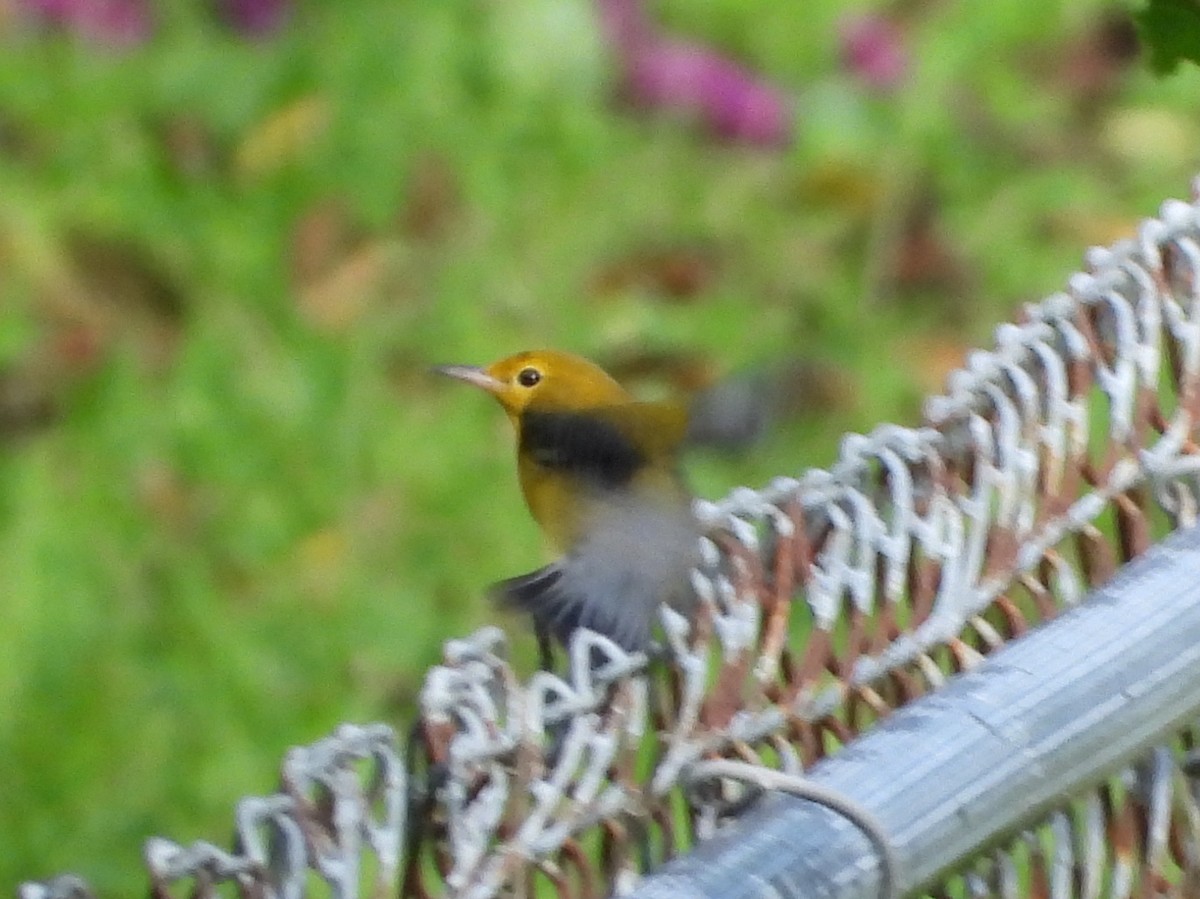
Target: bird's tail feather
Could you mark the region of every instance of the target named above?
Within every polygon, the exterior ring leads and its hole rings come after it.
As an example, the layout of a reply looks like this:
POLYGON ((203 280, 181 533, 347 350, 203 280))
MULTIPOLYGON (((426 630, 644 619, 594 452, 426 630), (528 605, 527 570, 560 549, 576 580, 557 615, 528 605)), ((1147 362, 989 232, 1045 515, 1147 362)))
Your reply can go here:
POLYGON ((572 571, 563 559, 529 573, 499 582, 492 587, 493 597, 503 606, 521 609, 531 614, 538 628, 552 635, 565 645, 578 627, 585 627, 603 634, 628 651, 643 651, 649 641, 652 624, 651 614, 657 604, 630 602, 630 597, 606 595, 609 591, 597 591, 577 582, 581 578, 572 576, 572 571))

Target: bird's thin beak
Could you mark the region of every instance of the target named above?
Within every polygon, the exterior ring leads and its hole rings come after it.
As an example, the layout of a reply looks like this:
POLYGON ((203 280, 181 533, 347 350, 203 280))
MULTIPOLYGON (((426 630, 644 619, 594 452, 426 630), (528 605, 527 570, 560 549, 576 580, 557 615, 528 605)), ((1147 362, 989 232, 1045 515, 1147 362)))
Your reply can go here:
POLYGON ((488 374, 481 367, 461 365, 435 366, 431 371, 466 382, 494 394, 498 393, 504 385, 504 383, 488 374))

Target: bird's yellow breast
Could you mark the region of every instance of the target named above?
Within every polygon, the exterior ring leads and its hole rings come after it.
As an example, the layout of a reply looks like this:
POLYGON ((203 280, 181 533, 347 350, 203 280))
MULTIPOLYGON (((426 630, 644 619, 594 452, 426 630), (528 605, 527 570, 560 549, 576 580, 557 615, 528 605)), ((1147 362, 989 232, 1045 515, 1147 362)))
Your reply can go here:
POLYGON ((563 473, 545 470, 525 454, 518 454, 518 470, 521 489, 531 514, 556 551, 566 552, 615 504, 626 503, 632 498, 659 505, 664 508, 689 508, 690 497, 674 467, 650 464, 641 466, 626 485, 619 488, 603 488, 563 473))
POLYGON ((578 537, 581 531, 582 512, 574 489, 568 478, 557 474, 544 472, 529 457, 519 456, 518 463, 519 480, 524 498, 532 516, 545 534, 555 550, 559 552, 566 551, 578 537))

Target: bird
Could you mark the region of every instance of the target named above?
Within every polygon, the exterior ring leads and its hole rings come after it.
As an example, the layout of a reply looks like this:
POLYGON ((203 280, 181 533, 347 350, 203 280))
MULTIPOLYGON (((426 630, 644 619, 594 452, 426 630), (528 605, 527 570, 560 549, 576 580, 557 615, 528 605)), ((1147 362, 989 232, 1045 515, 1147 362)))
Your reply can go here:
POLYGON ((551 637, 567 647, 571 636, 580 626, 597 631, 628 652, 647 652, 660 605, 664 602, 690 618, 697 603, 689 575, 698 562, 699 531, 680 469, 680 452, 688 432, 687 408, 673 403, 638 401, 598 365, 580 356, 556 350, 531 350, 508 356, 485 367, 462 365, 439 366, 434 371, 481 388, 497 400, 515 429, 518 481, 531 515, 560 557, 535 571, 498 582, 490 591, 502 605, 522 609, 532 616, 544 668, 552 665, 551 637))

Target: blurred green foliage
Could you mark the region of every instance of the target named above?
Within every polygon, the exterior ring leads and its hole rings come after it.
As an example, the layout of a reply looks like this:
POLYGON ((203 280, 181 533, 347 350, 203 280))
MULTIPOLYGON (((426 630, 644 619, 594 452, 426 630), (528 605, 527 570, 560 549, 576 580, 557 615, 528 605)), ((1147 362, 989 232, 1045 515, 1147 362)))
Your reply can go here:
POLYGON ((0 441, 0 887, 71 868, 111 895, 142 890, 137 852, 146 835, 222 839, 238 796, 270 791, 283 749, 321 736, 341 720, 408 720, 424 673, 445 641, 497 616, 481 599, 485 584, 542 563, 542 545, 518 498, 506 422, 485 397, 426 376, 429 363, 484 362, 519 349, 548 344, 649 373, 643 389, 669 389, 679 360, 717 375, 798 360, 833 388, 809 393, 765 442, 734 458, 703 454, 690 465, 696 491, 707 496, 832 462, 839 434, 887 419, 918 423, 920 397, 995 324, 1063 283, 1088 243, 1108 243, 1186 187, 1198 161, 1197 70, 1158 82, 1120 54, 1120 15, 1093 1, 911 5, 904 25, 912 72, 895 94, 870 94, 839 67, 835 0, 663 0, 660 19, 749 63, 798 95, 796 143, 779 152, 721 146, 685 122, 641 117, 615 103, 611 65, 585 0, 359 2, 303 6, 292 26, 267 42, 247 43, 186 8, 169 12, 151 43, 119 54, 11 27, 0 48, 0 363, 10 419, 0 441))
POLYGON ((1194 0, 1148 0, 1144 7, 1138 11, 1137 20, 1148 49, 1152 66, 1158 73, 1169 74, 1183 61, 1200 64, 1200 4, 1194 0))

